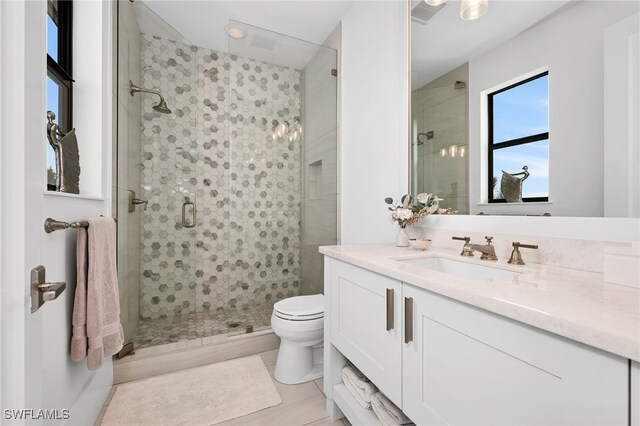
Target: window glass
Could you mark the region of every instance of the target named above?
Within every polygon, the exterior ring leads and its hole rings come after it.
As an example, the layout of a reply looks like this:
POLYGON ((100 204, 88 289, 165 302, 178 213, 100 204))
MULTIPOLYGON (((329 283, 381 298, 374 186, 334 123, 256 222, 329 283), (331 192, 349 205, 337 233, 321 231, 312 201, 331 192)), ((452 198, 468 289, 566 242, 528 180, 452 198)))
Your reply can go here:
POLYGON ((502 171, 513 174, 523 171, 523 167, 527 166, 530 174, 522 184, 522 194, 523 198, 533 198, 548 197, 549 191, 549 169, 548 165, 549 155, 549 147, 548 140, 534 142, 497 149, 493 150, 493 177, 496 184, 493 190, 493 195, 494 199, 502 199, 500 192, 500 185, 502 177, 502 171))
MULTIPOLYGON (((46 99, 47 111, 52 111, 56 116, 56 123, 58 119, 60 111, 60 87, 54 80, 47 76, 47 86, 46 99)), ((55 154, 51 145, 47 139, 47 181, 48 185, 55 185, 56 181, 56 161, 55 154)))
MULTIPOLYGON (((54 0, 47 0, 48 10, 46 25, 47 47, 46 106, 48 111, 52 111, 55 115, 55 123, 59 125, 62 131, 67 132, 72 128, 72 87, 73 83, 72 72, 72 48, 71 44, 72 36, 72 8, 73 4, 71 0, 60 1, 54 0)), ((47 166, 47 189, 56 191, 56 162, 55 153, 49 142, 45 139, 47 166)))
POLYGON ((543 133, 548 132, 548 75, 544 75, 531 81, 493 95, 493 127, 494 137, 493 142, 497 143, 543 133))
POLYGON ((47 32, 46 30, 47 37, 47 53, 53 60, 58 61, 58 28, 51 15, 47 15, 47 32))

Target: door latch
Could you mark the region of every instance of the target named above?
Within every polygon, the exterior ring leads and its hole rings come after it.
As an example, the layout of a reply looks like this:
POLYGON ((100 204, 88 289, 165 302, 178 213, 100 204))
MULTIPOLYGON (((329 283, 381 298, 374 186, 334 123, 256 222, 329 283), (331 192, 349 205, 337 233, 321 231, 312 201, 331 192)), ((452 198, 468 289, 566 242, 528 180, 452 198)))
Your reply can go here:
POLYGON ((45 277, 45 270, 44 266, 40 265, 31 270, 31 313, 35 312, 46 302, 55 300, 66 289, 66 282, 57 282, 47 283, 45 277))

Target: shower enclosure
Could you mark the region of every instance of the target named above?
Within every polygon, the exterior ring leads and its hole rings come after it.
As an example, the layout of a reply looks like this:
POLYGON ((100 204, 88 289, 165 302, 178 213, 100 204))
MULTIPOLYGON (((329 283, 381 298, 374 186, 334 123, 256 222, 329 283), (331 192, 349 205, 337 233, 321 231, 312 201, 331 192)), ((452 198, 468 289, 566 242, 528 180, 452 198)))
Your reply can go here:
POLYGON ((118 127, 114 169, 118 224, 118 263, 122 320, 126 339, 139 348, 185 341, 195 345, 223 336, 269 329, 273 304, 286 297, 322 292, 322 259, 316 247, 337 242, 337 221, 336 76, 336 50, 233 21, 206 46, 196 46, 172 28, 142 2, 118 2, 117 79, 118 127))
POLYGON ((468 148, 469 143, 468 130, 469 117, 468 108, 468 64, 463 64, 427 84, 412 91, 411 96, 411 114, 412 168, 411 185, 413 193, 433 193, 443 200, 439 203, 442 208, 450 208, 461 214, 469 214, 468 167, 468 148))

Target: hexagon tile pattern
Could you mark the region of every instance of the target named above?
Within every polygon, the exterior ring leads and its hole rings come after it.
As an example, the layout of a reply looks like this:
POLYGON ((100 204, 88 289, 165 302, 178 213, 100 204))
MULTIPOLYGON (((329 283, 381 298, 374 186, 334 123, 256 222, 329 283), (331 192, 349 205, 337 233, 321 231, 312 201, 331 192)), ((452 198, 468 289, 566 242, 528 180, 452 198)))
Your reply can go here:
POLYGON ((277 300, 299 294, 301 159, 300 142, 290 143, 286 136, 273 139, 276 124, 301 116, 301 75, 300 71, 180 43, 154 36, 142 35, 142 86, 161 91, 173 114, 161 114, 151 110, 158 98, 150 95, 142 98, 141 198, 149 199, 149 207, 143 214, 141 235, 142 265, 140 311, 142 319, 157 319, 208 312, 243 310, 257 306, 270 306, 277 300), (182 208, 184 202, 196 202, 197 218, 195 229, 182 227, 182 208))

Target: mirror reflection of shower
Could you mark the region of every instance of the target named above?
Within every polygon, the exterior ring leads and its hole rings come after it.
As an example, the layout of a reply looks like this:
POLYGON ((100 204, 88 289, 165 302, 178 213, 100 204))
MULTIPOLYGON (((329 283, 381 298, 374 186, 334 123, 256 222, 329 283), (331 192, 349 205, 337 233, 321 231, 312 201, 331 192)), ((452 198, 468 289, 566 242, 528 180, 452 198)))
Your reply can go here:
POLYGON ((159 96, 160 100, 157 104, 152 107, 154 111, 165 114, 170 114, 173 112, 169 108, 164 98, 160 92, 154 90, 142 88, 134 84, 133 82, 129 81, 129 91, 132 97, 136 93, 150 93, 159 96))

